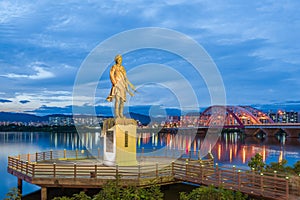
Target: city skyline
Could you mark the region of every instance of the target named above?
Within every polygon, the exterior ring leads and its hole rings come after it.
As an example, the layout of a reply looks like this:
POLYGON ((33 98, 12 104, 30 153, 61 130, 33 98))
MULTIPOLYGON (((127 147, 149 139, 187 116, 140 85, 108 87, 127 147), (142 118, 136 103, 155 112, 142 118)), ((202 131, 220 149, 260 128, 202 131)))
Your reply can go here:
MULTIPOLYGON (((80 1, 67 1, 56 3, 49 1, 38 2, 24 1, 0 1, 0 82, 3 87, 0 90, 0 111, 15 112, 24 112, 40 114, 63 113, 70 113, 72 109, 72 91, 77 72, 84 60, 97 45, 114 35, 132 29, 147 27, 157 27, 171 29, 182 33, 199 43, 210 56, 215 63, 223 79, 227 105, 274 105, 291 108, 296 111, 300 111, 300 99, 297 93, 300 89, 299 68, 299 56, 300 50, 297 45, 299 42, 300 16, 297 10, 300 3, 296 1, 287 1, 283 4, 275 1, 251 2, 246 3, 231 1, 212 2, 208 1, 183 1, 147 2, 139 1, 133 3, 129 1, 112 2, 108 1, 99 3, 95 1, 84 2, 80 1)), ((139 93, 126 105, 137 107, 150 106, 150 112, 160 112, 165 108, 178 108, 179 104, 173 92, 162 86, 168 84, 180 88, 183 83, 176 77, 160 77, 165 71, 154 70, 160 65, 165 65, 177 70, 183 77, 188 77, 199 101, 199 107, 206 107, 210 105, 210 95, 206 85, 201 76, 196 76, 187 63, 177 56, 157 50, 146 49, 138 51, 129 52, 124 55, 124 64, 130 79, 138 88, 139 93), (148 76, 157 77, 157 84, 146 84, 142 82, 148 76), (148 64, 148 71, 139 71, 134 67, 148 64)), ((108 70, 104 74, 101 78, 100 76, 94 104, 87 104, 88 98, 76 106, 84 113, 86 108, 93 107, 109 109, 111 104, 104 101, 110 89, 108 70)), ((188 96, 184 102, 189 103, 188 96)), ((113 56, 110 63, 113 64, 113 56)))

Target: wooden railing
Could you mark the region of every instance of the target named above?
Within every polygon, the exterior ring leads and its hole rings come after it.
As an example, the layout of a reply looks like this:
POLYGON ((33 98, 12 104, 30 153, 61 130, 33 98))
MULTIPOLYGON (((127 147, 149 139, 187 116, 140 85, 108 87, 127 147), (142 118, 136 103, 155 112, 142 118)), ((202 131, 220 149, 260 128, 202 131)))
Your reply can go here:
POLYGON ((181 164, 174 163, 175 173, 175 178, 180 180, 198 184, 207 185, 212 185, 232 190, 239 191, 252 195, 262 196, 264 197, 276 199, 289 199, 289 180, 287 179, 272 176, 265 174, 259 174, 254 172, 237 169, 235 167, 231 168, 222 168, 218 167, 212 168, 199 165, 189 165, 187 162, 185 167, 181 164))
POLYGON ((79 159, 90 157, 90 155, 83 151, 51 151, 13 157, 14 156, 8 156, 8 171, 13 174, 21 178, 34 184, 40 184, 34 181, 39 180, 55 179, 59 180, 68 179, 89 180, 89 184, 92 185, 94 179, 94 184, 99 187, 99 183, 95 180, 105 180, 103 181, 113 180, 119 177, 120 184, 128 185, 132 184, 141 186, 153 184, 153 180, 159 184, 166 184, 177 181, 181 181, 204 185, 212 185, 223 188, 238 191, 252 195, 256 195, 276 199, 289 199, 290 194, 299 196, 300 184, 300 177, 287 178, 286 175, 277 173, 268 173, 260 174, 254 171, 243 170, 243 169, 220 167, 216 164, 214 167, 212 160, 179 160, 168 165, 159 163, 148 165, 124 166, 117 166, 107 167, 98 163, 84 162, 76 163, 76 160, 72 163, 68 162, 60 162, 56 160, 73 159, 79 159))

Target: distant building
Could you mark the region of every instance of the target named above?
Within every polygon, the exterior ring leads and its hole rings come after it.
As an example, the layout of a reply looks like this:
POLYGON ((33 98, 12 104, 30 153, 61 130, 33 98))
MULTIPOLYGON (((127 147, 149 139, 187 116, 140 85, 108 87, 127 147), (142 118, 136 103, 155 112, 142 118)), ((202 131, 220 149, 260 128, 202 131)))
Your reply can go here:
POLYGON ((70 116, 53 116, 49 117, 49 125, 54 126, 69 126, 74 125, 73 118, 70 116))
POLYGON ((199 126, 200 120, 200 114, 202 113, 189 113, 185 115, 180 117, 180 127, 195 127, 199 126))
POLYGON ((290 111, 285 111, 279 110, 275 113, 271 112, 268 114, 271 119, 276 123, 295 123, 299 122, 299 114, 298 112, 290 111))
POLYGON ((99 126, 99 124, 103 123, 104 119, 103 117, 92 116, 86 115, 75 115, 74 114, 73 119, 75 125, 93 126, 99 126))

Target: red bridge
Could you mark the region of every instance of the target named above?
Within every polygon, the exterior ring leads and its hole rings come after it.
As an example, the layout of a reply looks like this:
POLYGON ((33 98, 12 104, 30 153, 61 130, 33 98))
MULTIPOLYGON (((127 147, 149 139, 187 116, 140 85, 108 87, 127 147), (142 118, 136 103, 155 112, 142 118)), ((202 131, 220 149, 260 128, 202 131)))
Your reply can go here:
POLYGON ((242 129, 247 136, 255 136, 258 134, 263 134, 269 136, 274 136, 277 134, 285 135, 287 137, 299 137, 300 131, 300 123, 294 123, 290 124, 284 123, 276 123, 265 113, 259 110, 249 106, 212 106, 208 107, 201 115, 200 114, 198 128, 211 127, 221 127, 229 129, 242 129))

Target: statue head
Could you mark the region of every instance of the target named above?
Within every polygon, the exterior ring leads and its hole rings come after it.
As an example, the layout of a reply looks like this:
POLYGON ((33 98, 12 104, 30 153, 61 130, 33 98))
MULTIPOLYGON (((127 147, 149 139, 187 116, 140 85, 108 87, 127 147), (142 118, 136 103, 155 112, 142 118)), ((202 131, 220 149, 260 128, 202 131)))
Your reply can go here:
POLYGON ((114 59, 116 63, 121 63, 122 61, 122 56, 119 54, 115 56, 115 59, 114 59))

